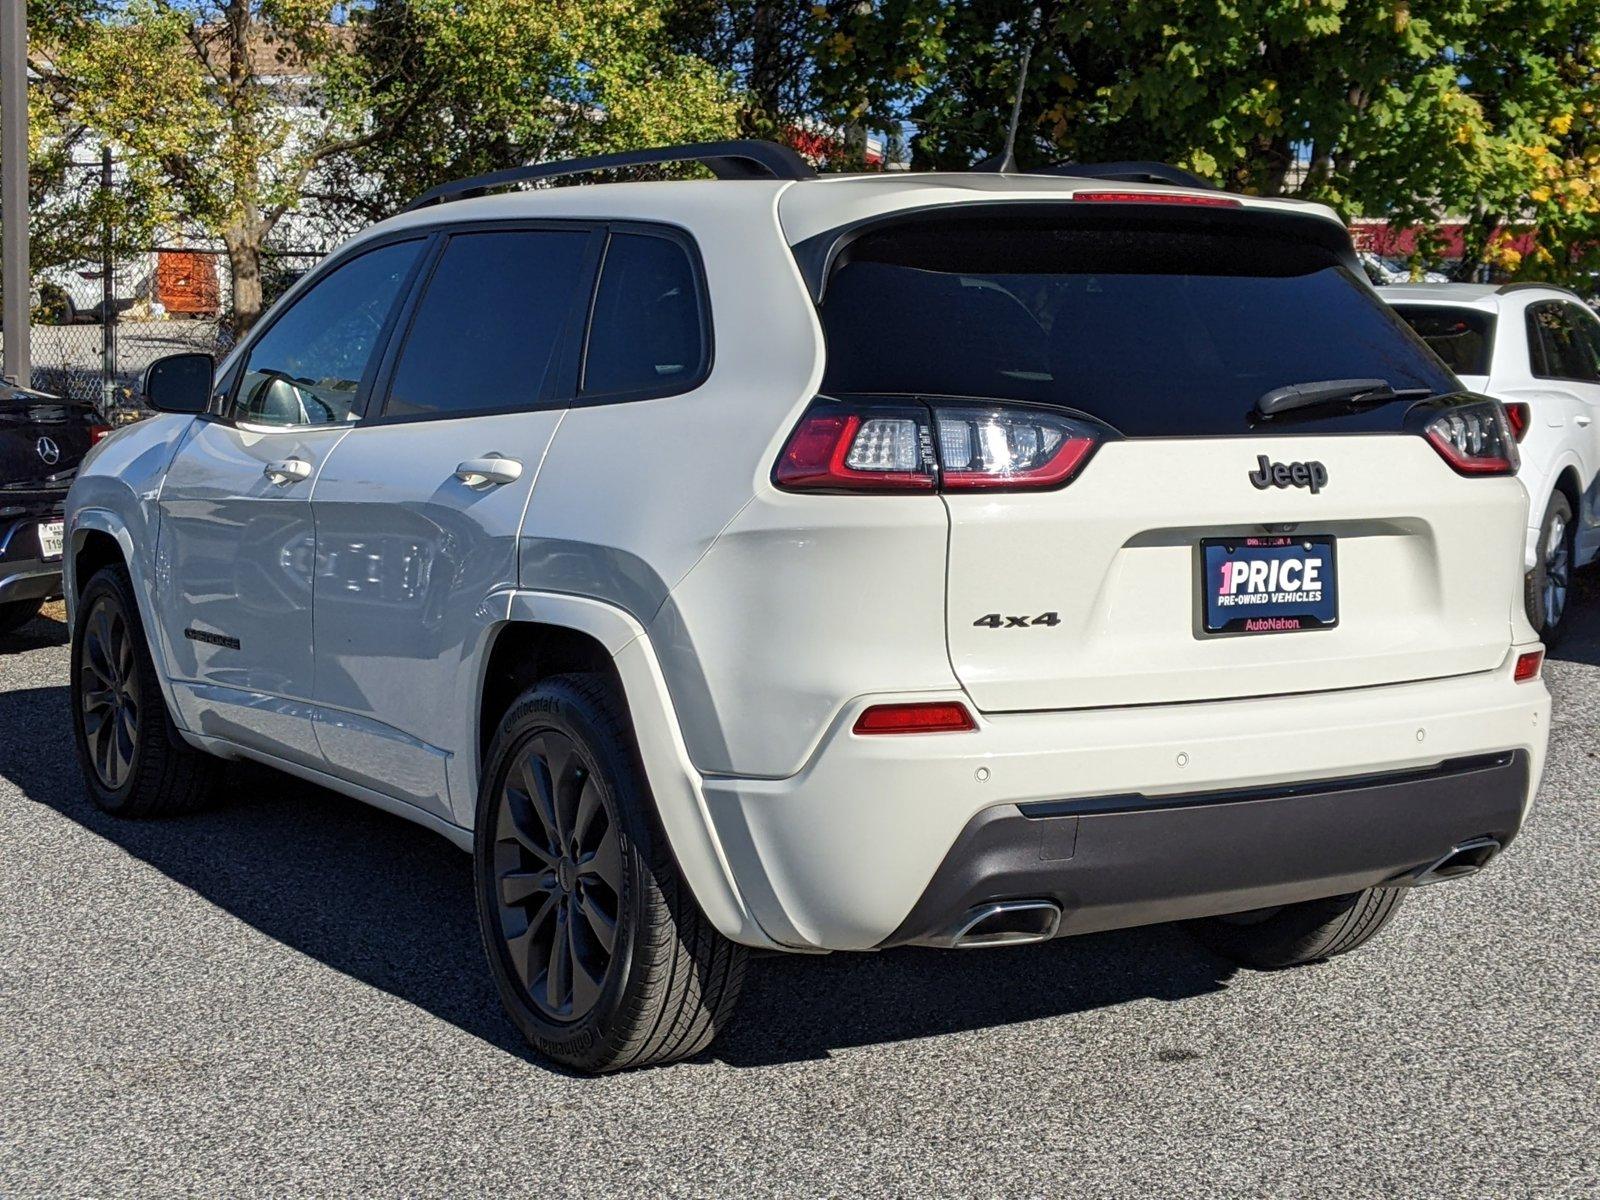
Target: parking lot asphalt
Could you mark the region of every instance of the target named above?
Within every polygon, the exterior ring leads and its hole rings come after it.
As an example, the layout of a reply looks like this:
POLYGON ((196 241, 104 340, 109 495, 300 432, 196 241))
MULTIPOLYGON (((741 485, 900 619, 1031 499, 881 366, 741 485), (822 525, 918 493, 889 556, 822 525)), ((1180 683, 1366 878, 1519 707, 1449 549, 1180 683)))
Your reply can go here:
POLYGON ((1547 669, 1557 713, 1544 785, 1523 837, 1482 877, 1414 892, 1389 930, 1366 949, 1328 964, 1270 975, 1236 970, 1165 926, 1003 950, 759 958, 753 965, 737 1026, 700 1061, 591 1081, 550 1070, 526 1051, 500 1010, 476 940, 468 859, 432 833, 267 770, 239 770, 214 813, 154 823, 118 823, 91 808, 81 789, 68 732, 66 631, 59 605, 0 647, 0 1195, 478 1194, 611 1195, 1581 1196, 1600 1191, 1600 576, 1583 578, 1577 627, 1547 669))

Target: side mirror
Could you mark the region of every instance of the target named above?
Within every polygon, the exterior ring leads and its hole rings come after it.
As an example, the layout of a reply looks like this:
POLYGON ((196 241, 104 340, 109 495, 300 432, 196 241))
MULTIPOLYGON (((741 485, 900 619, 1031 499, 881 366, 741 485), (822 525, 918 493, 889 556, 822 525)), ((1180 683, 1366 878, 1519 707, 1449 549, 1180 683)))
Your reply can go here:
POLYGON ((211 354, 186 352, 169 355, 155 360, 146 368, 142 388, 146 402, 152 408, 166 413, 197 414, 206 412, 210 405, 215 365, 211 354))

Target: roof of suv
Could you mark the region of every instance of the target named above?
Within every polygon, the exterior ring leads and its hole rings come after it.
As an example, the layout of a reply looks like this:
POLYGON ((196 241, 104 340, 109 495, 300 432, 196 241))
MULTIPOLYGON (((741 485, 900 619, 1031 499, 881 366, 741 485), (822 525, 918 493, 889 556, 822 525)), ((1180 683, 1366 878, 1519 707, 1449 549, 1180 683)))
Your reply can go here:
POLYGON ((1213 202, 1221 199, 1247 209, 1268 210, 1322 219, 1344 228, 1336 214, 1326 206, 1295 200, 1253 197, 1200 189, 1075 177, 985 173, 895 173, 820 176, 809 180, 729 180, 607 183, 572 187, 543 187, 451 201, 405 212, 374 227, 373 232, 467 220, 566 217, 623 220, 685 220, 697 215, 712 218, 732 207, 777 205, 785 235, 791 244, 856 221, 907 209, 975 202, 1067 199, 1090 192, 1145 193, 1170 202, 1181 196, 1213 202))

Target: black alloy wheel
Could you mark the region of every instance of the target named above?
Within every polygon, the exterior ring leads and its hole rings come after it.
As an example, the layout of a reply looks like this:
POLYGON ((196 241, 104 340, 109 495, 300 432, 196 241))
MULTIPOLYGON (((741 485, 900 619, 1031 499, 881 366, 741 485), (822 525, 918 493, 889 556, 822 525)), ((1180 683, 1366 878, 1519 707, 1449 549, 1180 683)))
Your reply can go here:
POLYGON ((500 793, 494 840, 494 869, 499 927, 513 968, 535 1007, 549 1021, 564 1023, 581 1019, 595 1007, 613 966, 623 886, 623 868, 618 826, 609 797, 579 747, 561 731, 545 728, 527 740, 507 772, 500 793))
POLYGON ((125 615, 112 596, 104 595, 97 598, 85 621, 82 657, 82 682, 79 691, 83 735, 87 745, 89 760, 102 786, 113 792, 122 788, 131 775, 139 742, 140 700, 139 667, 134 640, 125 615))

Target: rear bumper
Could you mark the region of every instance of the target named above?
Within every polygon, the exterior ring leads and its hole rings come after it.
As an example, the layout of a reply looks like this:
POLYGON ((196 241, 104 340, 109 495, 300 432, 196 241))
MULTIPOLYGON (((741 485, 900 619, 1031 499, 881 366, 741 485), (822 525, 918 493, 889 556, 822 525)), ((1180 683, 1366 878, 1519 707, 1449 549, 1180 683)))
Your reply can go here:
POLYGON ((1501 669, 1479 675, 1350 691, 1198 704, 981 717, 975 733, 857 737, 850 727, 866 703, 923 697, 873 696, 844 707, 800 774, 787 779, 705 778, 702 793, 733 882, 759 925, 776 942, 799 948, 862 949, 925 939, 973 897, 1052 896, 1064 905, 1061 932, 1083 932, 1334 895, 1386 881, 1477 836, 1514 837, 1542 772, 1551 704, 1543 683, 1515 684, 1510 677, 1515 650, 1501 669))
POLYGON ((1405 885, 1456 847, 1479 838, 1506 846, 1520 829, 1528 791, 1529 755, 1520 750, 1416 771, 1305 785, 1161 798, 1127 796, 986 809, 969 821, 908 917, 884 943, 947 945, 986 908, 999 902, 1050 901, 1062 914, 1056 933, 1072 934, 1292 904, 1381 885, 1405 885))
POLYGON ((40 521, 60 517, 59 508, 52 514, 49 510, 0 524, 0 603, 50 598, 62 595, 62 563, 59 558, 47 561, 41 559, 37 528, 40 521))

